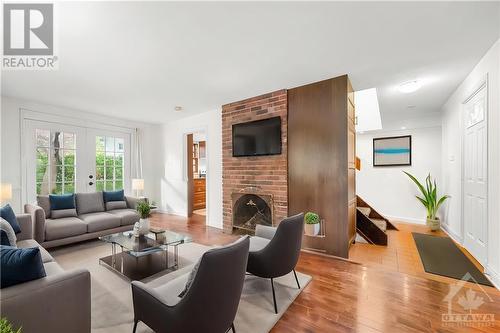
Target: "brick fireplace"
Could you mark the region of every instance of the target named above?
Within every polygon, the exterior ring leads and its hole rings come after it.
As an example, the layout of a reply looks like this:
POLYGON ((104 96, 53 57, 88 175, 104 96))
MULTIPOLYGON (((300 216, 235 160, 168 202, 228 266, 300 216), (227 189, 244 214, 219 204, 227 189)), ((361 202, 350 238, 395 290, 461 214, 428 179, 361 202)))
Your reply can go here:
POLYGON ((287 216, 288 210, 287 132, 287 90, 281 90, 229 104, 222 105, 222 137, 223 159, 223 222, 224 232, 233 233, 233 210, 235 206, 240 208, 243 216, 237 216, 235 223, 240 223, 244 218, 252 220, 246 225, 254 229, 253 223, 258 219, 264 224, 268 222, 264 206, 260 200, 264 202, 269 206, 272 225, 276 225, 287 216), (232 157, 232 125, 257 120, 269 118, 280 116, 282 123, 282 151, 281 155, 242 157, 232 157))

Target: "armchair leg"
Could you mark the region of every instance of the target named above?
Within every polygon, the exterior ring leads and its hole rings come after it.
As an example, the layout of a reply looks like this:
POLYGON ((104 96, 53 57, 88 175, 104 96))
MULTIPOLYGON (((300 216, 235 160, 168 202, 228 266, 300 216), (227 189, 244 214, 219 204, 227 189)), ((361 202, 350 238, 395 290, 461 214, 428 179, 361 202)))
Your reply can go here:
POLYGON ((278 314, 276 299, 274 285, 273 280, 271 277, 271 282, 273 298, 275 313, 278 314))
POLYGON ((293 271, 295 278, 298 288, 299 289, 301 288, 299 282, 295 269, 293 269, 293 271))
POLYGON ((233 322, 231 326, 232 332, 232 333, 236 333, 235 327, 233 322))
POLYGON ((138 320, 134 319, 133 333, 135 333, 137 328, 138 320))

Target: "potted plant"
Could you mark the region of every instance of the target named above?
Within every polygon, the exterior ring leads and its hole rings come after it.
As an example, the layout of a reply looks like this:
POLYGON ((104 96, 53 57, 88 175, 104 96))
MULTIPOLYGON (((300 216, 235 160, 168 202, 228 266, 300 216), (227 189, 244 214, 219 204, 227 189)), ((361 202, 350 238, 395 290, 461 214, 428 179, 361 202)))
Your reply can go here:
POLYGON ((5 318, 1 318, 0 321, 0 332, 3 333, 20 333, 22 332, 21 328, 15 329, 13 328, 11 323, 5 318))
POLYGON ((316 236, 319 234, 320 230, 320 219, 318 214, 311 212, 307 212, 305 215, 304 219, 305 225, 305 234, 311 236, 316 236))
POLYGON ((149 233, 150 225, 149 219, 151 208, 148 202, 140 200, 137 204, 136 209, 140 216, 140 221, 135 224, 137 225, 134 225, 134 234, 137 236, 145 235, 145 234, 149 233), (137 226, 137 231, 136 229, 137 226))
POLYGON ((425 187, 412 175, 410 173, 403 171, 417 186, 422 193, 423 197, 417 196, 416 197, 423 205, 427 211, 427 217, 426 221, 431 230, 435 231, 440 229, 440 220, 436 215, 440 207, 449 196, 445 195, 438 199, 437 194, 437 186, 435 180, 433 182, 430 173, 426 178, 425 183, 425 187))

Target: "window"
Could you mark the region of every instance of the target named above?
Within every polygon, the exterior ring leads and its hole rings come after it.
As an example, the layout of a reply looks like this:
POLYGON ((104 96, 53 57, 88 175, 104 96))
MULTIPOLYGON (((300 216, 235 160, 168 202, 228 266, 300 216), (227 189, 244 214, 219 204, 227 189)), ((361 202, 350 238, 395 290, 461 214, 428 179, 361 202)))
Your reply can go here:
POLYGON ((122 138, 107 137, 101 136, 96 136, 96 191, 111 190, 116 190, 123 189, 124 183, 123 185, 124 149, 124 139, 122 138))
POLYGON ((76 147, 76 137, 74 133, 36 129, 36 192, 38 195, 75 193, 76 147))

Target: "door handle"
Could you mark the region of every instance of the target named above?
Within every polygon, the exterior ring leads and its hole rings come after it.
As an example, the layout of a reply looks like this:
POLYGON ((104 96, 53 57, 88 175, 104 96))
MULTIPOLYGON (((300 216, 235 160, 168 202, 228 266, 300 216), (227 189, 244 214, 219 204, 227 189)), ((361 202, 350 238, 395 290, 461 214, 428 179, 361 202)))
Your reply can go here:
POLYGON ((94 183, 92 181, 88 183, 91 187, 94 183))

